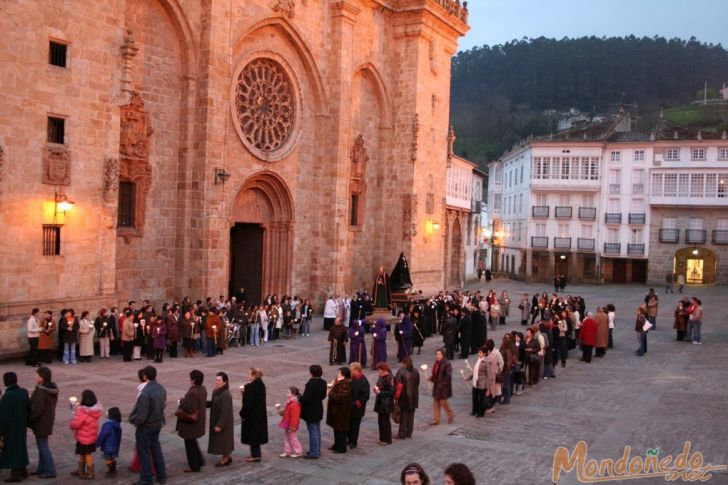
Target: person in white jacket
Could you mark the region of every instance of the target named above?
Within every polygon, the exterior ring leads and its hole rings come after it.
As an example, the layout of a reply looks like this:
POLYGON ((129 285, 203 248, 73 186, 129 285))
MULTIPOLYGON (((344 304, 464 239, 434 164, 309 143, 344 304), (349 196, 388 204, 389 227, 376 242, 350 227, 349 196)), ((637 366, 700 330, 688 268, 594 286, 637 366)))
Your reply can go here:
POLYGON ((336 304, 332 296, 330 295, 325 304, 324 313, 324 330, 328 331, 333 325, 336 318, 336 304))
POLYGON ((27 322, 27 334, 29 349, 26 358, 26 365, 31 366, 40 366, 38 359, 38 346, 41 329, 38 316, 40 311, 38 308, 33 308, 30 316, 27 322))

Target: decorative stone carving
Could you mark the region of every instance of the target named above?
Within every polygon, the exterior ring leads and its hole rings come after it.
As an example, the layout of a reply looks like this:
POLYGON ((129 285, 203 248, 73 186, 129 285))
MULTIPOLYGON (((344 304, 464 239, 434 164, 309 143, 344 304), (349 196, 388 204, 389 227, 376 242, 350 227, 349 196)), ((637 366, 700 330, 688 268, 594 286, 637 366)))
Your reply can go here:
POLYGON ((70 185, 71 181, 71 159, 70 152, 66 146, 54 146, 46 145, 43 150, 43 162, 42 183, 52 185, 70 185))
POLYGON ((271 4, 271 8, 277 13, 290 19, 292 19, 295 15, 295 0, 274 0, 271 4))
POLYGON ((351 151, 350 156, 352 164, 352 169, 351 174, 352 178, 356 178, 360 179, 364 176, 367 163, 369 159, 363 136, 359 134, 354 141, 351 151))
POLYGON ((136 159, 146 159, 148 155, 148 141, 153 131, 148 127, 148 118, 144 109, 144 105, 139 92, 135 91, 131 93, 131 98, 129 104, 121 108, 120 155, 125 158, 136 159))
POLYGON ((234 104, 237 123, 244 142, 255 150, 265 153, 273 152, 284 145, 293 131, 296 112, 296 101, 291 80, 286 72, 278 62, 267 58, 257 58, 246 65, 238 77, 235 92, 234 104))
POLYGON ((119 163, 118 159, 107 159, 104 165, 103 188, 104 199, 108 201, 114 200, 117 195, 119 184, 119 163))
MULTIPOLYGON (((129 236, 141 236, 143 231, 146 199, 150 191, 152 182, 152 169, 149 163, 149 143, 153 130, 149 127, 148 116, 145 111, 143 101, 139 92, 135 91, 131 93, 130 103, 121 107, 120 159, 118 163, 118 174, 115 189, 118 189, 118 183, 122 181, 134 183, 136 187, 134 205, 134 228, 120 228, 119 233, 129 242, 129 236)), ((110 159, 105 167, 104 192, 106 197, 112 195, 106 191, 107 177, 107 168, 113 180, 114 167, 110 159)))
POLYGON ((450 126, 447 138, 448 147, 447 150, 447 156, 448 168, 450 164, 454 153, 454 143, 456 138, 453 126, 450 126))
POLYGON ((139 49, 135 44, 132 30, 128 29, 120 50, 123 62, 122 66, 121 83, 121 90, 126 102, 129 102, 133 94, 132 60, 136 55, 139 49))
POLYGON ((418 154, 418 142, 419 132, 420 126, 418 113, 415 113, 413 119, 412 132, 413 130, 413 139, 411 149, 411 161, 414 162, 417 160, 418 154))
POLYGON ((416 236, 417 233, 416 228, 417 194, 404 194, 403 198, 402 213, 403 217, 402 224, 402 238, 406 241, 416 236))

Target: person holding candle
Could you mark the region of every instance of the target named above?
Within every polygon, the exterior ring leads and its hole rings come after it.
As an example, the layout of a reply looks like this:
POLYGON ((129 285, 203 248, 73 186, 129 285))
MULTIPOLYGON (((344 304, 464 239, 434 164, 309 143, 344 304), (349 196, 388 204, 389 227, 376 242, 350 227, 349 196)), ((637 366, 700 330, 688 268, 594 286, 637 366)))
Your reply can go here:
POLYGON ((62 339, 63 347, 63 364, 77 364, 76 355, 76 346, 78 342, 78 332, 80 324, 72 309, 67 309, 61 324, 63 328, 63 335, 62 339))
POLYGON ((219 315, 219 309, 213 308, 207 317, 205 328, 206 344, 206 353, 207 357, 213 357, 216 355, 217 351, 218 329, 222 328, 222 321, 219 315))
MULTIPOLYGON (((301 408, 299 401, 299 391, 297 387, 292 386, 287 389, 287 401, 284 409, 279 411, 282 417, 279 426, 285 432, 284 443, 284 452, 278 456, 282 458, 288 457, 295 458, 299 458, 302 454, 302 447, 297 435, 298 430, 300 426, 301 408)), ((276 407, 281 407, 277 403, 276 407)))
POLYGON ((122 324, 121 339, 122 343, 123 361, 129 363, 132 359, 133 349, 135 341, 136 328, 138 327, 138 323, 135 327, 135 323, 132 317, 132 312, 129 310, 125 310, 122 324))
POLYGON ((268 431, 266 401, 266 387, 262 380, 263 373, 260 369, 252 367, 249 369, 248 384, 241 388, 242 400, 242 407, 239 413, 241 420, 241 442, 250 446, 251 455, 244 460, 251 463, 260 462, 262 458, 261 445, 268 443, 268 431))
POLYGON ((41 329, 39 337, 38 347, 40 356, 40 361, 49 365, 52 362, 54 345, 53 336, 53 332, 57 331, 57 325, 53 318, 53 313, 50 311, 46 311, 40 325, 41 329))
MULTIPOLYGON (((340 367, 337 378, 328 393, 327 411, 326 424, 330 426, 333 430, 335 439, 334 444, 330 449, 336 453, 346 453, 347 449, 347 436, 350 422, 352 401, 352 393, 350 380, 351 374, 348 367, 340 367)), ((338 317, 335 324, 341 326, 341 321, 338 317)))
POLYGON ((197 440, 205 435, 206 419, 207 388, 203 385, 204 375, 201 371, 195 369, 189 373, 190 387, 185 395, 179 402, 179 406, 176 414, 178 418, 177 425, 178 434, 184 441, 188 468, 184 469, 184 473, 199 473, 205 462, 200 450, 197 440), (196 419, 192 418, 196 415, 196 419))
POLYGON ((217 372, 215 380, 215 386, 211 400, 206 404, 210 409, 210 420, 209 427, 210 431, 208 447, 208 453, 215 455, 222 455, 222 459, 214 465, 217 467, 227 466, 232 463, 232 459, 231 455, 234 448, 234 426, 232 396, 229 390, 228 377, 225 372, 217 372))
POLYGON ((455 416, 448 403, 448 399, 452 396, 452 366, 449 361, 445 358, 445 353, 443 349, 436 350, 436 360, 433 366, 431 375, 429 378, 433 385, 432 393, 433 399, 433 420, 430 425, 438 425, 440 422, 440 414, 441 408, 444 409, 447 415, 448 424, 452 423, 455 416))
POLYGON ((378 421, 379 437, 378 444, 383 445, 388 445, 392 443, 392 434, 390 417, 392 412, 394 412, 394 380, 389 367, 386 363, 382 362, 377 365, 378 375, 379 376, 376 384, 372 389, 376 396, 374 410, 378 416, 378 421))
POLYGON ((94 479, 94 471, 93 454, 96 449, 96 440, 99 428, 98 421, 101 415, 102 408, 93 391, 87 389, 82 392, 81 403, 72 403, 73 416, 69 424, 69 428, 75 432, 76 444, 76 453, 79 457, 78 469, 70 475, 85 479, 94 479))
POLYGON ((133 322, 134 333, 133 346, 133 360, 141 360, 141 354, 142 348, 144 344, 146 320, 142 318, 140 313, 135 318, 133 322))
POLYGON ((93 323, 89 318, 89 311, 83 311, 81 315, 81 319, 79 323, 79 360, 82 362, 91 362, 91 359, 94 353, 94 328, 93 323))
POLYGON ((166 339, 168 330, 164 320, 160 318, 153 318, 154 325, 150 330, 154 352, 154 363, 162 363, 164 352, 166 348, 166 339))
POLYGON ((115 340, 112 321, 112 317, 110 317, 106 308, 102 308, 94 322, 94 326, 99 343, 100 359, 108 359, 110 352, 110 345, 111 341, 115 340))
POLYGON ((196 322, 192 316, 192 312, 189 309, 184 312, 182 320, 180 324, 181 332, 183 341, 184 353, 184 358, 190 358, 194 357, 194 344, 196 335, 199 339, 199 335, 196 331, 196 322))

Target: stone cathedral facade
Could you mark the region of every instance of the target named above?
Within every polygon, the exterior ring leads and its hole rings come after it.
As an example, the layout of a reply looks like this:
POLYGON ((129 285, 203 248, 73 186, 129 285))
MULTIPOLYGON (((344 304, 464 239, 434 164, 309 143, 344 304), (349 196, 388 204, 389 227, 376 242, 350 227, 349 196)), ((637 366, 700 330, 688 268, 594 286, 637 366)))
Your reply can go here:
POLYGON ((18 325, 32 307, 97 310, 129 299, 159 302, 186 295, 197 298, 227 294, 243 286, 254 300, 268 293, 297 294, 320 301, 328 292, 347 292, 370 285, 380 264, 389 270, 401 251, 408 256, 415 286, 428 292, 444 287, 446 234, 433 228, 444 224, 451 56, 457 51, 457 39, 467 32, 467 8, 457 0, 112 0, 90 2, 79 0, 19 0, 0 5, 2 108, 0 112, 0 253, 3 263, 0 275, 0 331, 4 350, 22 340, 18 325))

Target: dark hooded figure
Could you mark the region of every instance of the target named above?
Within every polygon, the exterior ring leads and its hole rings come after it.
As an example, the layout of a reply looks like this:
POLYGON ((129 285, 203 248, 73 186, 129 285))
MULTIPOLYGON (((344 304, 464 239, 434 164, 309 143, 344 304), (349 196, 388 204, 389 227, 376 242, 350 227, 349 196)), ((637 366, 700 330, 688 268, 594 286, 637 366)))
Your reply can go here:
POLYGON ((383 363, 387 361, 387 327, 385 319, 380 317, 376 322, 372 331, 373 339, 373 358, 372 365, 375 366, 380 363, 383 363))
POLYGON ((350 323, 348 332, 349 336, 350 348, 349 363, 358 362, 362 367, 366 367, 367 357, 365 339, 365 326, 363 320, 356 320, 350 323))
POLYGON ((472 328, 471 333, 471 351, 470 349, 471 354, 477 354, 479 348, 482 347, 487 339, 487 328, 485 316, 482 312, 475 308, 471 315, 472 328))
POLYGON ((462 317, 459 322, 458 326, 460 343, 460 358, 467 358, 470 352, 472 328, 472 322, 470 312, 467 308, 464 308, 462 312, 462 317))
POLYGON ((397 358, 400 363, 405 356, 411 356, 413 345, 413 326, 411 321, 408 316, 405 315, 401 310, 399 313, 400 320, 396 326, 396 336, 398 344, 398 349, 397 358))

